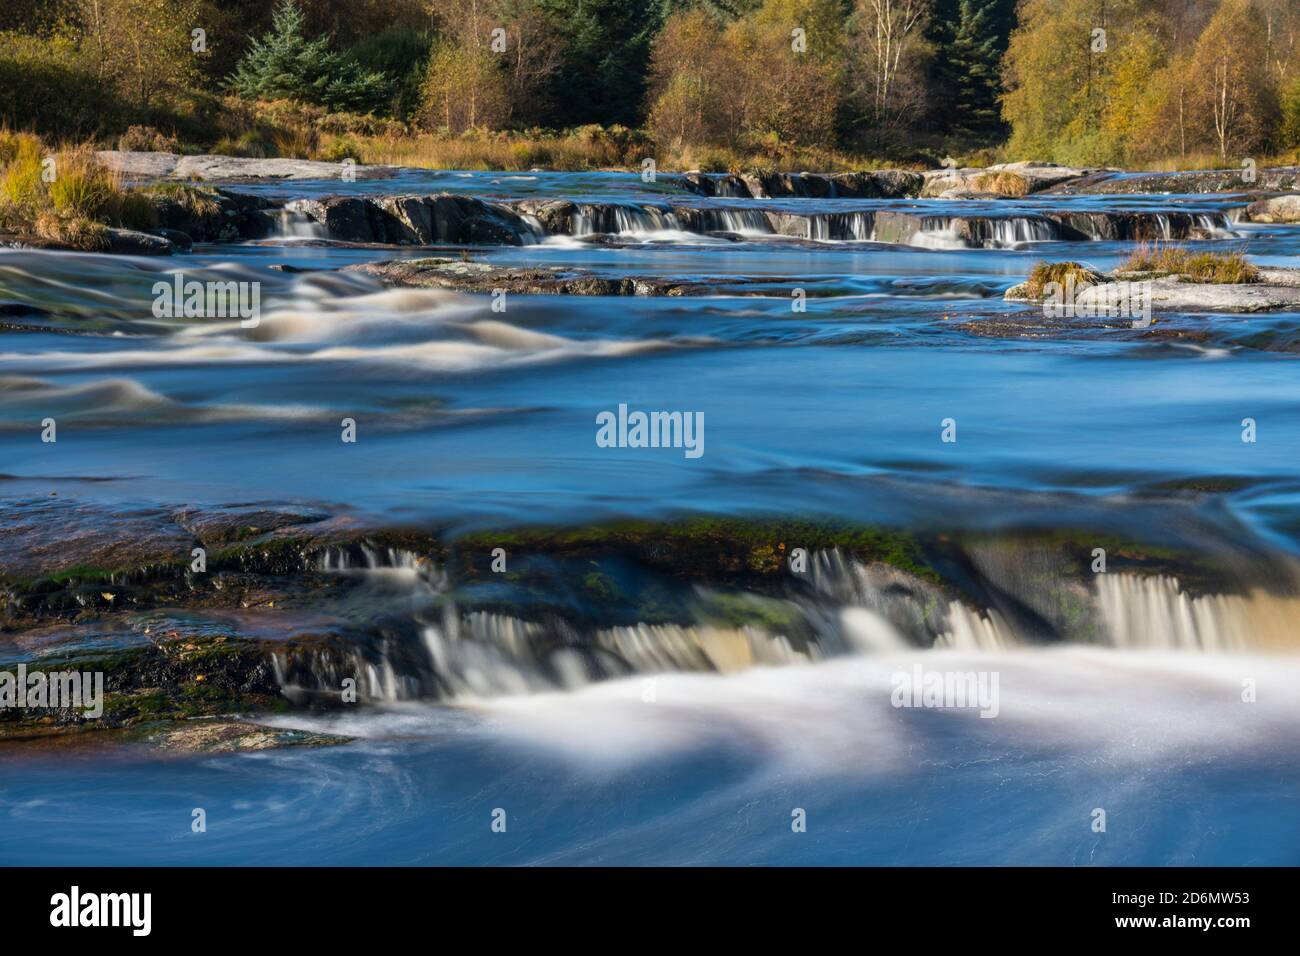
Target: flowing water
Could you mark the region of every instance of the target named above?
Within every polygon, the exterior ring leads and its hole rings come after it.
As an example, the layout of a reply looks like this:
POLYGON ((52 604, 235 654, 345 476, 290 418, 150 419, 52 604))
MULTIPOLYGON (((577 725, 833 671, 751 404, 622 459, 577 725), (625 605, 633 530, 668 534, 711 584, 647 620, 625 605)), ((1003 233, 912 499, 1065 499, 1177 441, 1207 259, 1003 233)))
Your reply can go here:
MULTIPOLYGON (((509 295, 501 312, 487 294, 393 288, 344 266, 431 251, 334 242, 298 207, 275 213, 275 236, 159 260, 16 249, 0 253, 0 496, 16 512, 52 495, 109 512, 256 503, 310 507, 368 524, 435 527, 453 537, 534 526, 585 527, 620 518, 664 523, 694 516, 855 522, 943 541, 977 535, 937 582, 819 547, 775 624, 758 613, 728 624, 702 614, 642 616, 635 601, 595 622, 578 596, 566 621, 531 612, 521 596, 478 607, 440 564, 401 550, 321 552, 318 572, 356 578, 357 614, 401 619, 396 633, 315 659, 273 654, 277 681, 299 702, 355 674, 365 708, 283 715, 275 723, 356 736, 348 746, 164 759, 127 747, 0 752, 0 861, 54 863, 711 863, 1300 864, 1300 424, 1300 315, 1159 315, 1156 324, 1052 321, 1001 296, 1044 257, 1110 269, 1133 250, 1132 227, 1218 251, 1245 250, 1258 265, 1294 264, 1300 229, 1239 223, 1241 200, 1222 196, 1058 196, 996 201, 703 197, 626 174, 405 173, 396 180, 239 185, 278 201, 335 194, 460 193, 490 200, 567 199, 577 204, 565 235, 551 235, 534 219, 524 245, 468 247, 481 262, 704 282, 704 295, 652 297, 509 295), (1212 560, 1213 581, 1170 569, 1069 578, 1051 547, 996 542, 1029 533, 1126 541, 1212 560), (155 317, 153 285, 181 271, 186 279, 260 283, 262 321, 155 317), (597 415, 620 406, 704 414, 703 453, 598 445, 597 415), (913 670, 998 675, 999 712, 893 707, 891 688, 913 670), (191 808, 207 809, 209 833, 190 833, 191 808), (58 420, 58 443, 39 441, 44 418, 58 420), (357 422, 357 443, 339 442, 341 419, 357 422), (791 832, 794 809, 806 810, 807 833, 791 832), (507 811, 507 833, 491 831, 494 809, 507 811), (1242 442, 1245 418, 1257 422, 1257 442, 1242 442), (898 213, 921 224, 900 235, 898 213)), ((654 582, 675 608, 722 601, 725 584, 654 582)), ((559 566, 556 581, 580 580, 590 569, 559 566)))

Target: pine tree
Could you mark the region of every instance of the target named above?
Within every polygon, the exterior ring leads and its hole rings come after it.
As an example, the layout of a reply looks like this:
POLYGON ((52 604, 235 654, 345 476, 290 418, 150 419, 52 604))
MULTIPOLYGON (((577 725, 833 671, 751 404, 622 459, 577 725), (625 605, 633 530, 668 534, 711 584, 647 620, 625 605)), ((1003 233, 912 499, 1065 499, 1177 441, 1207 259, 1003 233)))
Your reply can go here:
POLYGON ((1001 52, 1001 38, 999 28, 999 0, 961 0, 955 25, 945 51, 945 74, 953 97, 950 130, 956 137, 974 144, 985 144, 999 139, 1005 132, 1000 116, 999 97, 1001 90, 999 67, 1001 52))
POLYGON ((555 24, 566 45, 565 65, 553 84, 553 96, 560 106, 559 119, 565 126, 589 123, 616 123, 632 126, 639 122, 644 97, 651 43, 662 24, 663 5, 642 0, 541 0, 540 6, 555 24))
POLYGON ((254 99, 292 99, 325 106, 333 110, 368 111, 382 106, 393 94, 392 80, 384 74, 363 69, 356 61, 330 51, 328 36, 311 40, 304 36, 304 15, 295 0, 281 0, 274 11, 271 30, 262 38, 254 39, 248 51, 228 80, 227 86, 238 95, 254 99))

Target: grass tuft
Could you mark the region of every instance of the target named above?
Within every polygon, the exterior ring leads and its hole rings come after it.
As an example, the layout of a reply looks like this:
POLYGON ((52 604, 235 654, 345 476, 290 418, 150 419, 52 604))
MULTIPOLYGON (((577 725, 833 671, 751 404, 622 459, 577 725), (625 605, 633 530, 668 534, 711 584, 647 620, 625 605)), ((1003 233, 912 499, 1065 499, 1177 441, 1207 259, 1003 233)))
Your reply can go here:
POLYGON ((1184 276, 1195 282, 1215 284, 1247 284, 1260 282, 1260 272, 1241 252, 1227 253, 1204 252, 1194 253, 1181 246, 1156 244, 1139 246, 1118 269, 1123 272, 1184 276))
POLYGON ((974 191, 994 193, 1011 197, 1023 197, 1031 191, 1032 185, 1029 179, 1017 173, 1005 170, 994 173, 987 172, 975 175, 969 181, 974 191))
POLYGON ((1100 273, 1076 261, 1066 261, 1053 263, 1043 262, 1038 263, 1031 272, 1024 286, 1026 297, 1030 299, 1041 299, 1047 294, 1045 290, 1050 284, 1055 283, 1064 288, 1072 279, 1076 292, 1104 281, 1100 273))

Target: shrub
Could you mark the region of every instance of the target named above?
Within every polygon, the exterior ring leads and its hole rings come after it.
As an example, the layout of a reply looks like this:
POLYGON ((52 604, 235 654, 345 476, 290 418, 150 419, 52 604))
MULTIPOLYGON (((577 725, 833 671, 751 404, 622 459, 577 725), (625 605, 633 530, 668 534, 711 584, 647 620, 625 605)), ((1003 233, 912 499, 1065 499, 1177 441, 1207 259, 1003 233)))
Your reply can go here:
POLYGON ((80 57, 74 37, 61 33, 48 38, 5 32, 0 34, 0 115, 14 126, 39 130, 56 136, 82 138, 118 124, 124 111, 111 87, 101 82, 80 57))
POLYGON ((249 158, 270 158, 278 156, 279 152, 275 143, 255 130, 248 130, 236 137, 223 137, 212 149, 213 154, 249 158))
POLYGON ((1292 149, 1300 147, 1300 75, 1289 81, 1282 89, 1280 94, 1281 120, 1278 133, 1279 144, 1285 149, 1292 149))
POLYGON ((156 199, 177 203, 194 217, 203 218, 217 214, 220 210, 220 205, 208 189, 181 183, 157 183, 134 192, 151 202, 156 199))
POLYGON ((319 150, 317 158, 335 163, 348 158, 359 160, 361 149, 355 140, 347 136, 334 136, 319 150))
POLYGON ((143 125, 132 125, 118 137, 116 145, 118 150, 133 151, 175 152, 179 149, 176 136, 163 133, 153 126, 143 125))

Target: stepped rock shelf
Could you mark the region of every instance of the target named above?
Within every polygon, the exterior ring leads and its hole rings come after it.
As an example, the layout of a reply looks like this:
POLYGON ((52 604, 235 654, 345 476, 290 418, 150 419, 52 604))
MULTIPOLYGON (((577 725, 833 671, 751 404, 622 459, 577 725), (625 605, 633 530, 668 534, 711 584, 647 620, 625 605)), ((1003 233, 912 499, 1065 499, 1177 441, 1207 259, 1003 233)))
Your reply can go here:
MULTIPOLYGON (((1261 169, 1250 184, 1233 172, 1139 174, 1021 162, 980 169, 943 169, 920 173, 892 170, 834 174, 772 173, 663 175, 664 201, 648 202, 482 197, 448 193, 377 193, 383 182, 422 171, 307 161, 105 151, 99 160, 137 183, 176 181, 224 184, 201 186, 218 209, 199 216, 185 203, 154 200, 159 227, 151 232, 111 228, 106 251, 134 255, 166 255, 189 250, 193 242, 243 241, 290 234, 333 241, 395 245, 529 245, 556 236, 595 242, 659 232, 736 239, 766 237, 799 240, 868 242, 924 248, 1007 247, 1032 242, 1103 240, 1175 241, 1231 238, 1235 222, 1288 223, 1300 216, 1294 197, 1274 193, 1295 188, 1295 169, 1261 169), (1234 199, 1231 219, 1225 210, 1183 210, 1173 201, 1157 208, 1071 209, 1069 198, 1100 194, 1143 195, 1174 191, 1192 195, 1223 193, 1234 199), (373 182, 365 195, 292 197, 293 184, 343 178, 373 182), (869 206, 842 210, 800 209, 791 200, 859 201, 869 206), (1004 210, 990 205, 1021 196, 1033 201, 1032 208, 1004 210), (248 192, 247 187, 276 183, 288 197, 248 192), (926 209, 908 209, 908 201, 929 199, 926 209), (953 204, 939 213, 934 198, 953 204)), ((8 245, 58 246, 47 241, 0 240, 8 245)))
POLYGON ((0 745, 61 738, 142 745, 162 750, 211 752, 341 744, 346 737, 271 727, 263 721, 297 710, 339 709, 343 676, 356 677, 359 704, 441 698, 474 689, 481 647, 508 651, 513 675, 542 689, 584 674, 583 681, 658 671, 723 671, 820 659, 850 651, 859 640, 851 613, 838 624, 836 607, 853 607, 869 594, 872 606, 913 646, 924 648, 994 619, 1011 633, 1021 616, 1047 641, 1117 641, 1105 594, 1092 595, 1091 548, 1101 541, 1114 555, 1114 583, 1211 603, 1254 593, 1264 581, 1286 579, 1286 566, 1257 565, 1248 579, 1223 555, 1205 554, 1184 544, 1149 544, 1105 536, 920 534, 848 523, 702 517, 673 523, 630 521, 583 527, 539 527, 461 534, 415 528, 385 528, 297 506, 115 509, 60 498, 7 502, 0 515, 13 532, 0 547, 0 669, 104 674, 103 717, 88 721, 74 709, 0 709, 0 745), (1061 606, 1045 615, 1041 596, 973 559, 994 547, 1055 568, 1061 606), (493 548, 507 548, 515 571, 505 579, 491 571, 493 548), (206 566, 195 572, 191 556, 195 547, 206 549, 206 566), (449 628, 461 637, 444 646, 449 628))

